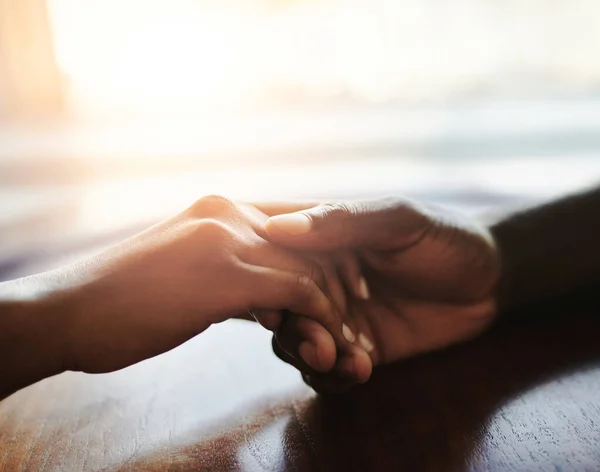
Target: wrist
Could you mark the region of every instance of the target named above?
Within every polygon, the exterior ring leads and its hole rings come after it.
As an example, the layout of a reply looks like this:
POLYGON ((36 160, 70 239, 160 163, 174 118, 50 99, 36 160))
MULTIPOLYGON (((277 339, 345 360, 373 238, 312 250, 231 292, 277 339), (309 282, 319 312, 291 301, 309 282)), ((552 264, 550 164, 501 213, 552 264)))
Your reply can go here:
POLYGON ((36 300, 30 308, 32 312, 31 317, 36 319, 39 333, 36 338, 44 340, 43 350, 53 364, 52 368, 60 373, 66 371, 78 371, 78 362, 75 355, 75 329, 78 324, 77 316, 80 311, 79 289, 71 289, 66 291, 53 294, 45 298, 36 300))
POLYGON ((67 315, 67 306, 52 297, 47 297, 30 302, 23 308, 22 321, 29 328, 28 339, 31 351, 37 354, 39 364, 49 376, 64 372, 68 368, 67 315))
POLYGON ((65 369, 65 358, 62 344, 63 336, 60 312, 47 309, 44 301, 40 300, 31 301, 27 300, 2 301, 0 313, 0 352, 3 360, 0 364, 0 371, 3 381, 0 393, 1 398, 38 381, 62 373, 65 369))
POLYGON ((493 241, 494 246, 496 251, 499 268, 499 273, 494 291, 494 295, 496 310, 497 314, 501 314, 513 308, 515 296, 515 289, 512 275, 514 271, 514 259, 515 261, 514 247, 511 243, 511 239, 500 223, 492 226, 488 229, 493 241))

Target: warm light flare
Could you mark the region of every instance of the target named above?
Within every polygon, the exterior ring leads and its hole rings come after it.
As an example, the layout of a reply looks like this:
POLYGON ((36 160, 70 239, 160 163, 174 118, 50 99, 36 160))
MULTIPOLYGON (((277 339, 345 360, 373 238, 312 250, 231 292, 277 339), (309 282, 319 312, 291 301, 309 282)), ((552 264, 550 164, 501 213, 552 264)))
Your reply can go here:
POLYGON ((594 86, 600 81, 600 57, 595 49, 600 40, 600 8, 595 0, 559 0, 550 8, 545 1, 501 2, 474 0, 439 2, 427 0, 312 0, 285 2, 258 0, 202 1, 196 0, 49 0, 58 61, 68 80, 75 109, 113 112, 123 110, 160 114, 170 111, 195 113, 207 109, 224 109, 252 104, 323 102, 323 98, 375 102, 445 98, 454 94, 523 91, 527 94, 594 86))

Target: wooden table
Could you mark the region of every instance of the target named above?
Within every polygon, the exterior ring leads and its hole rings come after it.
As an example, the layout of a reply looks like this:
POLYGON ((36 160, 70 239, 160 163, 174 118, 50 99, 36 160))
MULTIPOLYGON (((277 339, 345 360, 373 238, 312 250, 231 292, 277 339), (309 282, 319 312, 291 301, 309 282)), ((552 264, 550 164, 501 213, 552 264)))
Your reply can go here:
POLYGON ((600 317, 598 309, 580 309, 568 304, 553 307, 564 315, 501 324, 479 339, 452 349, 378 369, 371 382, 344 396, 320 397, 303 385, 297 372, 280 362, 271 352, 268 332, 250 322, 232 321, 219 325, 170 353, 113 374, 93 376, 69 372, 25 389, 0 403, 0 471, 183 470, 234 471, 481 471, 600 471, 600 317))
MULTIPOLYGON (((574 299, 539 309, 543 321, 528 317, 528 321, 506 322, 474 341, 449 350, 377 369, 370 383, 343 396, 319 397, 303 384, 297 371, 279 361, 270 350, 270 334, 251 322, 232 321, 216 326, 170 353, 113 374, 96 376, 68 373, 43 381, 0 402, 0 471, 90 471, 101 470, 188 471, 437 471, 599 471, 600 467, 600 310, 600 298, 592 294, 592 302, 574 299)), ((85 206, 74 212, 95 223, 101 218, 85 206)), ((47 261, 37 261, 23 270, 29 272, 46 269, 47 261)), ((122 220, 131 220, 131 214, 121 211, 122 220)), ((130 205, 132 213, 140 214, 138 206, 130 205)), ((145 193, 139 199, 148 207, 145 193)), ((170 192, 153 192, 162 197, 170 192)), ((195 191, 202 186, 189 185, 195 191)))

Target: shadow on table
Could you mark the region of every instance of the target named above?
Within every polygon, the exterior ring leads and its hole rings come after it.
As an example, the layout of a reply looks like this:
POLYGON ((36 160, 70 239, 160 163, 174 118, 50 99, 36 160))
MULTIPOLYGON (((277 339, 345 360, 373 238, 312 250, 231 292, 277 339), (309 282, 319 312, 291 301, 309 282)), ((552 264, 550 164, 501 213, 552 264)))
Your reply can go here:
POLYGON ((198 470, 349 471, 405 470, 410 471, 445 471, 477 469, 472 462, 492 415, 502 406, 536 386, 559 378, 564 379, 600 361, 600 314, 596 309, 576 307, 571 303, 538 309, 538 316, 529 316, 527 321, 510 320, 498 325, 487 334, 469 343, 440 352, 378 369, 369 383, 343 396, 284 398, 235 417, 229 425, 221 425, 218 433, 210 437, 189 435, 177 446, 170 446, 160 451, 154 451, 118 469, 145 470, 198 470), (548 313, 573 313, 576 309, 578 316, 554 315, 548 313))

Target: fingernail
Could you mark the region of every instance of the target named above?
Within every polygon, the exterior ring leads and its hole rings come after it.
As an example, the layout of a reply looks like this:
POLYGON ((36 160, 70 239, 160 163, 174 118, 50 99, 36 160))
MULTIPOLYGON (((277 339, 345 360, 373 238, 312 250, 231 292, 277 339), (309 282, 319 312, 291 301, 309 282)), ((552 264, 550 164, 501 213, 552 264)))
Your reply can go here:
POLYGON ((373 351, 374 347, 371 341, 362 333, 360 333, 358 337, 359 342, 362 347, 364 348, 367 353, 371 353, 373 351))
POLYGON ((305 341, 300 344, 298 348, 298 352, 303 361, 307 364, 312 368, 316 370, 320 370, 316 349, 309 341, 305 341))
POLYGON ((290 235, 298 235, 307 233, 311 228, 311 221, 309 217, 302 213, 290 213, 292 214, 279 215, 271 217, 266 223, 267 227, 271 225, 290 235))
POLYGON ((370 298, 370 294, 368 286, 366 280, 363 276, 361 276, 359 282, 359 293, 360 297, 364 300, 368 300, 370 298))
POLYGON ((344 337, 349 343, 353 343, 354 342, 356 338, 354 334, 350 328, 345 324, 342 324, 342 333, 344 337))

